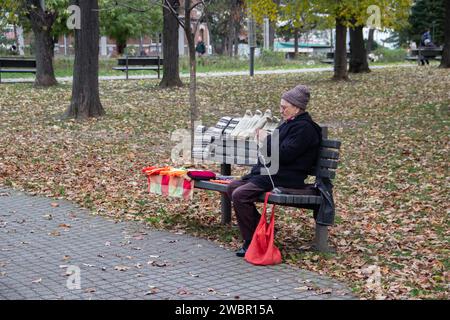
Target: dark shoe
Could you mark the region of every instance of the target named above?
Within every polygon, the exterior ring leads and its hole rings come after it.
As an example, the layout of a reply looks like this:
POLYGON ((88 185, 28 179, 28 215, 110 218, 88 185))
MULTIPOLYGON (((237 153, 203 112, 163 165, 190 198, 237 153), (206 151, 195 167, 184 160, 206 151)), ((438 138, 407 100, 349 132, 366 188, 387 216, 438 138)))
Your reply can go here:
POLYGON ((236 256, 241 257, 245 257, 245 255, 247 251, 247 249, 245 249, 244 247, 242 248, 236 252, 236 256))

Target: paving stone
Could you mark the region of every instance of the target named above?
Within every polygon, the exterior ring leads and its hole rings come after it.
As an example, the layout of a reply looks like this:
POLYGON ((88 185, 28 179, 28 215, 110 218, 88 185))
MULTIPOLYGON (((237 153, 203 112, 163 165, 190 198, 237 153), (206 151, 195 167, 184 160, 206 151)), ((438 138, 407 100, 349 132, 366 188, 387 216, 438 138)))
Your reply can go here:
POLYGON ((66 201, 31 196, 0 186, 0 192, 8 192, 10 196, 0 197, 0 242, 1 262, 6 263, 0 270, 6 274, 0 278, 0 299, 45 299, 58 300, 83 299, 120 300, 124 299, 153 300, 184 300, 188 299, 209 300, 223 299, 234 300, 237 295, 242 299, 335 299, 342 300, 355 299, 349 289, 332 279, 304 270, 284 265, 265 267, 256 267, 235 256, 234 252, 224 249, 213 243, 187 235, 179 235, 152 229, 136 222, 115 222, 109 219, 92 215, 87 211, 66 201), (76 266, 80 269, 81 290, 68 290, 66 274, 67 266, 76 266), (313 292, 299 292, 293 289, 300 283, 308 279, 319 288, 333 288, 332 294, 318 295, 313 292), (153 285, 160 291, 151 295, 145 295, 150 289, 153 285), (160 263, 160 267, 146 264, 151 260, 160 263), (123 271, 115 270, 119 265, 130 268, 123 271), (51 202, 58 202, 60 207, 52 208, 51 202), (43 216, 52 214, 53 220, 48 220, 43 216), (63 228, 60 224, 68 224, 71 228, 63 228), (76 218, 70 218, 69 213, 75 214, 76 218), (150 258, 156 254, 158 258, 150 258))

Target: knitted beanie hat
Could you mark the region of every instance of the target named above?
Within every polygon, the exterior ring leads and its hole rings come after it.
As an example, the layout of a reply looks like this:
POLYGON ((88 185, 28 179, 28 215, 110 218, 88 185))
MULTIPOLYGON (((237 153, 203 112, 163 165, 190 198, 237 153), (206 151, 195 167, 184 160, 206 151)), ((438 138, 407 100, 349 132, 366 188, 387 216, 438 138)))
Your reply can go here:
POLYGON ((288 91, 282 95, 282 99, 283 99, 295 106, 301 109, 306 110, 308 103, 310 99, 310 92, 308 87, 303 85, 299 85, 295 87, 295 88, 288 91))

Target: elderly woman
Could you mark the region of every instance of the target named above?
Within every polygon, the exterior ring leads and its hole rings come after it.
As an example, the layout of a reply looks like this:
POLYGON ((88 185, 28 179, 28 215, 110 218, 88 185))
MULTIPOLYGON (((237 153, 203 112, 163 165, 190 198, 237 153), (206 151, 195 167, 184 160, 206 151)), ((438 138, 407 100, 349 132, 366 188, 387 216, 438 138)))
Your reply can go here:
MULTIPOLYGON (((301 188, 310 170, 316 162, 321 140, 321 129, 306 111, 310 96, 310 91, 306 86, 300 85, 283 94, 281 100, 280 111, 284 122, 278 127, 279 133, 279 168, 277 174, 270 176, 261 174, 261 168, 265 167, 260 162, 252 168, 251 172, 240 180, 234 181, 228 186, 227 193, 233 204, 241 234, 244 241, 243 247, 235 254, 240 257, 244 257, 252 238, 261 216, 256 208, 255 203, 261 194, 273 190, 274 187, 301 188)), ((266 134, 260 131, 260 135, 266 134)), ((270 135, 268 139, 270 145, 270 135)))

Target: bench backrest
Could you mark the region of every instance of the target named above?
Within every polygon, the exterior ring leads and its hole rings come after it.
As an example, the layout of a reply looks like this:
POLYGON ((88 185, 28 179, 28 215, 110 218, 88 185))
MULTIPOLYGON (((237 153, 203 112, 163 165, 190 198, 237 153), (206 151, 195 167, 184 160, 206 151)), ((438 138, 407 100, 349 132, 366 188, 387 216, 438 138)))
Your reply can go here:
POLYGON ((419 55, 426 57, 434 58, 438 56, 441 56, 443 52, 443 50, 439 48, 421 48, 417 49, 411 50, 411 54, 416 56, 419 55))
MULTIPOLYGON (((334 57, 335 53, 333 52, 327 52, 326 54, 326 58, 329 59, 334 59, 334 57)), ((347 52, 347 57, 350 58, 350 52, 347 52)))
POLYGON ((158 56, 153 56, 155 57, 137 57, 119 58, 118 61, 118 65, 121 66, 127 66, 125 65, 134 66, 142 66, 163 65, 163 59, 158 56))
MULTIPOLYGON (((198 159, 203 159, 222 164, 252 166, 258 163, 258 147, 256 143, 253 139, 238 140, 231 138, 223 138, 215 141, 211 144, 212 148, 208 150, 208 154, 206 158, 204 153, 197 149, 200 156, 198 159)), ((340 141, 328 139, 328 128, 322 125, 322 134, 323 138, 321 144, 319 156, 316 164, 309 174, 311 176, 334 179, 336 175, 335 171, 338 167, 341 143, 340 141)), ((220 121, 216 126, 218 130, 225 131, 220 121)), ((206 145, 196 145, 203 150, 206 145)), ((196 153, 194 146, 194 158, 196 153)))
POLYGON ((319 153, 319 157, 315 166, 309 174, 313 176, 324 178, 334 179, 336 175, 336 169, 338 168, 340 153, 341 142, 337 140, 332 140, 328 139, 328 127, 322 127, 322 132, 323 138, 321 144, 321 148, 319 153))
POLYGON ((36 60, 34 59, 27 59, 7 58, 0 58, 0 68, 36 68, 36 60))

